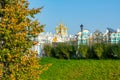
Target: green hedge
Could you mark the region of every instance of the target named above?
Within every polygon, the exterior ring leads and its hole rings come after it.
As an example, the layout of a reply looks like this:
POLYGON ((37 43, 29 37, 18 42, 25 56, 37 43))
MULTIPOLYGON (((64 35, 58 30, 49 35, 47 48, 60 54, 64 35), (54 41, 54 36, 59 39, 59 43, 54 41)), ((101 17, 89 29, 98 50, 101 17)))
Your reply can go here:
POLYGON ((63 59, 69 59, 73 58, 74 54, 75 55, 77 47, 76 45, 66 44, 68 43, 64 44, 66 43, 58 43, 56 44, 51 46, 50 44, 44 45, 44 49, 46 54, 48 55, 46 56, 53 57, 63 59))
POLYGON ((88 58, 88 57, 89 53, 88 55, 89 47, 88 45, 79 45, 78 50, 78 51, 81 56, 81 58, 88 58))
POLYGON ((100 44, 96 43, 95 45, 94 43, 93 49, 95 56, 100 59, 101 58, 102 58, 104 50, 103 45, 104 44, 100 44))
POLYGON ((112 49, 110 50, 112 50, 112 54, 114 58, 119 58, 120 60, 120 44, 117 44, 113 45, 112 49))
POLYGON ((84 45, 80 45, 78 46, 74 44, 62 43, 58 43, 56 44, 48 44, 44 45, 44 50, 47 56, 49 57, 53 57, 61 59, 72 59, 85 58, 83 59, 87 58, 91 58, 104 59, 109 59, 107 58, 115 59, 113 58, 119 59, 120 57, 120 44, 116 44, 104 43, 98 43, 91 45, 93 46, 84 45))

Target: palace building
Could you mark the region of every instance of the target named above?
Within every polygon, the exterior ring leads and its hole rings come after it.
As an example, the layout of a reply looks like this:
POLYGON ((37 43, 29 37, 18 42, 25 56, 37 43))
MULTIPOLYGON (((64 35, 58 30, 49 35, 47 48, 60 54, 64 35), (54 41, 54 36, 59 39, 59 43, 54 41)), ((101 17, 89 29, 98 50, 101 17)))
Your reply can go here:
POLYGON ((44 32, 39 34, 34 40, 38 41, 38 45, 37 43, 36 45, 32 47, 32 51, 33 50, 37 51, 38 55, 38 56, 42 56, 44 52, 43 48, 44 46, 44 44, 48 44, 59 43, 69 42, 70 40, 74 40, 75 39, 74 35, 68 35, 68 28, 64 25, 61 23, 55 28, 55 33, 54 34, 50 32, 44 32))
POLYGON ((68 30, 66 26, 61 23, 57 26, 56 25, 55 32, 56 32, 52 42, 65 42, 69 41, 69 37, 67 31, 68 33, 67 29, 68 30))

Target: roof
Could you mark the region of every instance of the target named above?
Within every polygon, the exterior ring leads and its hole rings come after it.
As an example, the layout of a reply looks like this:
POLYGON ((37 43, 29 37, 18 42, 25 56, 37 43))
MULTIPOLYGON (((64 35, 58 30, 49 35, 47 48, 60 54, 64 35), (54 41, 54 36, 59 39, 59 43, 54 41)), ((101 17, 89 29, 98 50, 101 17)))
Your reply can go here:
MULTIPOLYGON (((83 30, 83 32, 89 33, 89 30, 83 30)), ((81 31, 77 33, 77 35, 81 35, 81 31)))
POLYGON ((115 30, 111 28, 107 28, 110 33, 115 32, 117 32, 115 30))

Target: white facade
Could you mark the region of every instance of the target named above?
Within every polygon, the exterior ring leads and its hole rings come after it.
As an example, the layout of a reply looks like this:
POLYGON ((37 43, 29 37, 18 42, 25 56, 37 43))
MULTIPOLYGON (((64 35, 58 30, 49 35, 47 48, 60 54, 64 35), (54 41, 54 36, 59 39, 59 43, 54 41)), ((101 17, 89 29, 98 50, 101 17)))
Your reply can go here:
POLYGON ((39 43, 37 44, 31 48, 33 49, 32 50, 38 51, 37 52, 40 57, 44 54, 44 52, 43 48, 44 44, 49 44, 47 43, 52 44, 53 43, 53 39, 56 37, 57 37, 57 41, 55 42, 65 42, 70 41, 71 38, 75 38, 72 36, 74 35, 64 36, 53 34, 50 32, 46 32, 48 33, 41 33, 37 36, 39 37, 34 38, 36 39, 33 39, 39 43))

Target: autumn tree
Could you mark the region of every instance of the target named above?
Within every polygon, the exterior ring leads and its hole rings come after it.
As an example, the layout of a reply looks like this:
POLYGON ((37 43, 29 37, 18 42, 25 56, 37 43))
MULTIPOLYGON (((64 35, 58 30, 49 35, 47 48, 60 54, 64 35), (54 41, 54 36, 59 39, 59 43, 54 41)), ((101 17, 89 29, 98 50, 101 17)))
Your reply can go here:
POLYGON ((47 68, 47 65, 46 67, 42 66, 38 63, 38 58, 36 57, 37 53, 35 51, 31 50, 31 47, 36 44, 38 43, 32 40, 32 38, 36 37, 40 32, 44 32, 43 31, 44 26, 39 23, 38 21, 33 19, 35 14, 39 13, 41 10, 41 8, 34 9, 30 9, 28 8, 29 4, 27 0, 5 0, 9 2, 5 4, 0 10, 0 12, 4 13, 0 21, 0 79, 5 80, 39 80, 40 77, 39 77, 43 70, 47 68))
MULTIPOLYGON (((7 0, 0 0, 0 9, 4 8, 6 6, 4 5, 10 2, 7 0)), ((3 17, 3 12, 0 11, 0 17, 3 17)))

